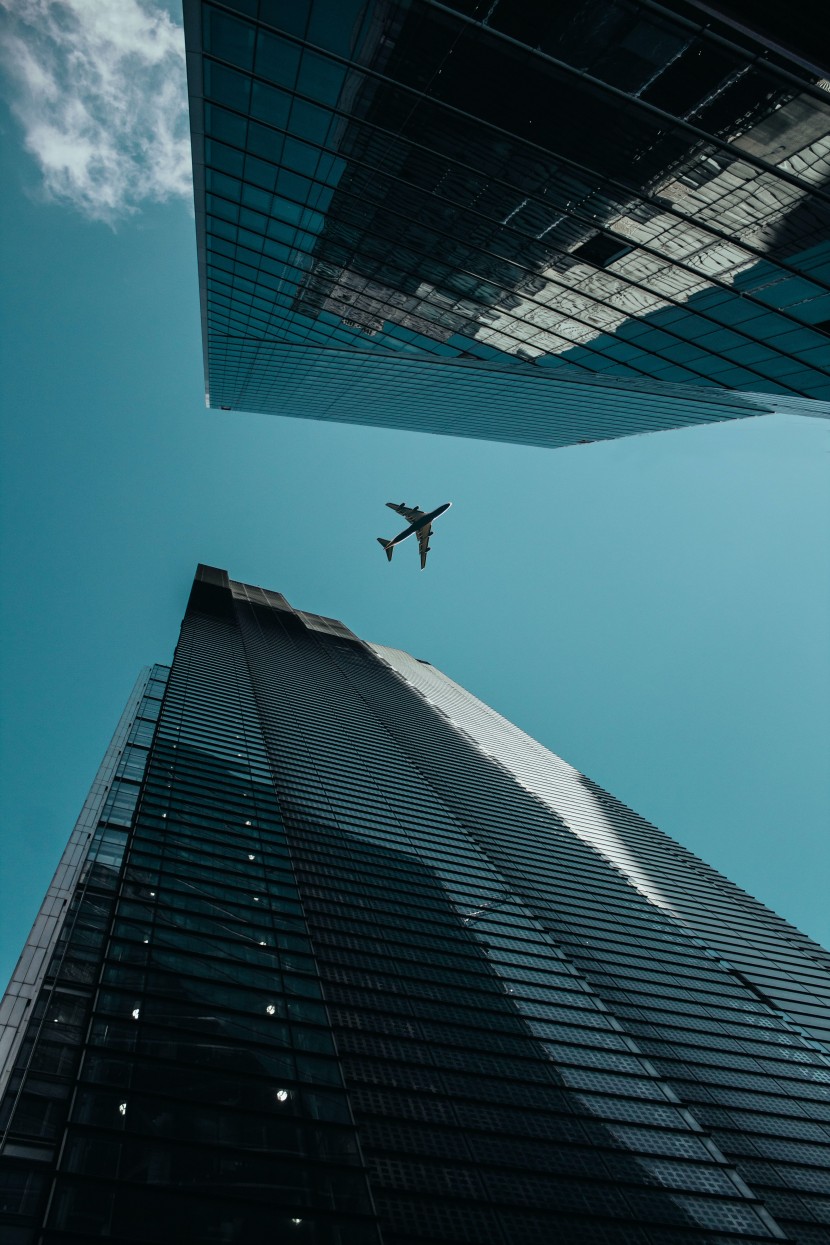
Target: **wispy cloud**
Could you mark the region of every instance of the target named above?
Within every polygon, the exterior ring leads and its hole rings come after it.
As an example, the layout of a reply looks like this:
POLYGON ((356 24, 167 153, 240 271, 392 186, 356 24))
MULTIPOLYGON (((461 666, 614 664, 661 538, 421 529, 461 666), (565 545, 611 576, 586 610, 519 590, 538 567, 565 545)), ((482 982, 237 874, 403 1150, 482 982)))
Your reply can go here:
POLYGON ((8 19, 1 50, 14 91, 12 106, 23 128, 25 145, 40 167, 44 192, 49 198, 70 204, 89 218, 111 223, 138 210, 142 202, 189 196, 191 185, 183 33, 166 11, 150 0, 0 0, 8 19))

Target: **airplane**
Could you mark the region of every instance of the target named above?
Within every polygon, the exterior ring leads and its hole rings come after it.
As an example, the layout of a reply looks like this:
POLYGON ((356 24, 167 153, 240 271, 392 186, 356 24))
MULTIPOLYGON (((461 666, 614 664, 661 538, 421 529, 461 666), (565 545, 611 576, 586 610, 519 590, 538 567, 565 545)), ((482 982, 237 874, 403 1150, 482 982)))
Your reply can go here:
POLYGON ((410 508, 404 503, 386 503, 386 505, 409 521, 409 526, 392 540, 377 538, 386 553, 387 559, 391 562, 395 546, 417 532, 422 571, 425 567, 427 556, 430 550, 429 540, 433 522, 450 508, 452 502, 447 502, 427 514, 416 507, 410 508))

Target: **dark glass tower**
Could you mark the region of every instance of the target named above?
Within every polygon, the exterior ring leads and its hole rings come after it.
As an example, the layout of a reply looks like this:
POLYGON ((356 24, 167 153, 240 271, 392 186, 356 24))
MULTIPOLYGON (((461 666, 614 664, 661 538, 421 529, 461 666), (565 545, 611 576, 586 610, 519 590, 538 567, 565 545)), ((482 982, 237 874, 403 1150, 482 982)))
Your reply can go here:
POLYGON ((207 390, 209 405, 553 446, 787 409, 817 414, 830 397, 830 72, 810 62, 821 46, 803 22, 764 19, 762 5, 705 6, 694 0, 447 0, 184 0, 207 390))
POLYGON ((10 1245, 303 1242, 324 1245, 415 1245, 462 1241, 482 1245, 721 1245, 779 1240, 815 1245, 830 1241, 830 955, 430 666, 398 651, 364 643, 339 622, 296 611, 278 594, 230 581, 223 571, 199 567, 172 666, 144 673, 132 697, 3 1004, 2 1239, 10 1245))

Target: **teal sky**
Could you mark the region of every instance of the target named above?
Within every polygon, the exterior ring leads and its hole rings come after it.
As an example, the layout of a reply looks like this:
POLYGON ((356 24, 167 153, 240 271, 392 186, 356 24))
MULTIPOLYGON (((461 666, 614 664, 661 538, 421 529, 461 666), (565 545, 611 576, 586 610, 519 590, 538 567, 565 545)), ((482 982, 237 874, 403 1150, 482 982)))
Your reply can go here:
POLYGON ((233 577, 279 590, 301 608, 341 618, 360 635, 425 657, 811 935, 829 943, 827 826, 830 819, 830 576, 830 423, 780 416, 551 451, 204 410, 193 218, 185 198, 150 204, 112 226, 43 196, 37 165, 23 149, 18 120, 3 114, 4 255, 2 577, 3 642, 2 977, 10 972, 135 676, 143 664, 170 659, 197 561, 224 566, 233 577), (399 528, 387 499, 429 508, 451 499, 455 506, 437 528, 429 568, 421 574, 414 547, 404 546, 389 567, 374 539, 399 528))

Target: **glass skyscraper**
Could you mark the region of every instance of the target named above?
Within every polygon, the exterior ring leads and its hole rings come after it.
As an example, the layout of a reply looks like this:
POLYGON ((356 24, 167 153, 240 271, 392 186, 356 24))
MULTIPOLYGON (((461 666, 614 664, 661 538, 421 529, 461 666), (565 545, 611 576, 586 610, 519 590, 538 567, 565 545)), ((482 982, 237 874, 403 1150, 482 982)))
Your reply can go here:
POLYGON ((817 28, 738 2, 705 6, 695 0, 499 0, 474 4, 471 0, 184 0, 207 393, 209 405, 554 446, 786 409, 826 415, 830 393, 830 71, 812 62, 821 46, 817 28))
POLYGON ((108 750, 0 1010, 1 1089, 0 1237, 9 1245, 303 1242, 325 1245, 424 1245, 437 1241, 488 1245, 725 1245, 733 1241, 830 1242, 830 955, 421 659, 361 641, 341 623, 293 609, 280 594, 230 581, 224 571, 199 567, 172 664, 142 673, 108 750))

